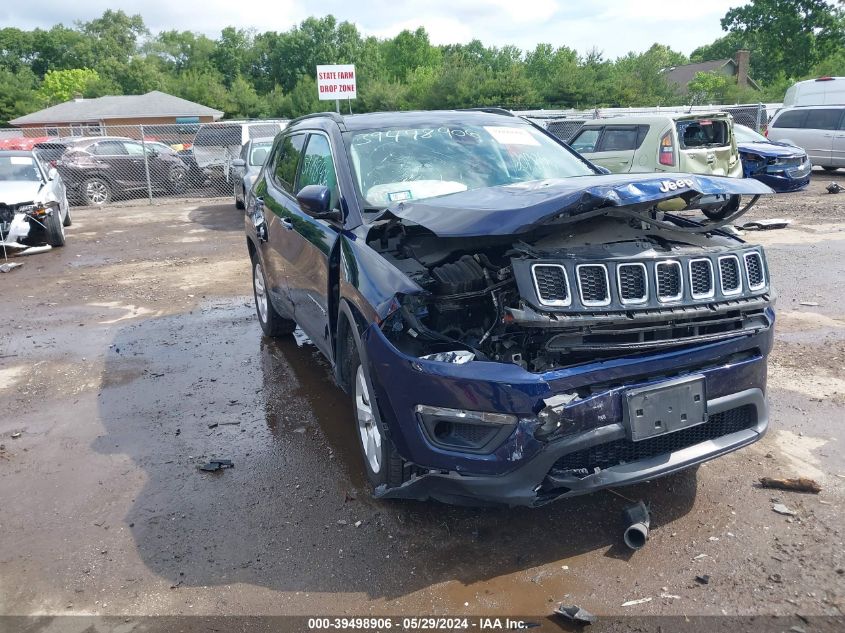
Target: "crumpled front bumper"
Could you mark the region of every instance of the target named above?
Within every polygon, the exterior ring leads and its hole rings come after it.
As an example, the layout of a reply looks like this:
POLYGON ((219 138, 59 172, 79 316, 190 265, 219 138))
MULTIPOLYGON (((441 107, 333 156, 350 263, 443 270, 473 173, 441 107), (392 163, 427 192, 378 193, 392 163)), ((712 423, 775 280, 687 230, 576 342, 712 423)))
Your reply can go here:
POLYGON ((475 361, 459 365, 424 361, 404 355, 389 343, 378 328, 370 327, 362 337, 381 417, 398 452, 414 465, 414 475, 399 487, 377 489, 376 496, 383 498, 435 499, 450 503, 537 506, 561 498, 657 478, 706 461, 753 443, 765 433, 769 421, 765 397, 766 357, 771 348, 773 327, 752 336, 742 336, 685 349, 606 361, 534 375, 514 365, 475 361), (573 453, 630 441, 621 410, 626 389, 660 382, 666 376, 704 375, 709 416, 742 408, 750 413, 747 423, 728 433, 681 446, 575 475, 555 467, 558 460, 573 453), (413 412, 417 404, 513 414, 520 420, 511 436, 492 453, 472 455, 431 445, 413 412), (572 424, 566 435, 543 441, 534 436, 538 413, 550 397, 589 386, 592 394, 566 406, 572 424))
POLYGON ((0 244, 7 247, 18 248, 22 246, 21 242, 29 236, 31 227, 30 223, 24 213, 15 213, 10 222, 4 222, 0 223, 0 244))

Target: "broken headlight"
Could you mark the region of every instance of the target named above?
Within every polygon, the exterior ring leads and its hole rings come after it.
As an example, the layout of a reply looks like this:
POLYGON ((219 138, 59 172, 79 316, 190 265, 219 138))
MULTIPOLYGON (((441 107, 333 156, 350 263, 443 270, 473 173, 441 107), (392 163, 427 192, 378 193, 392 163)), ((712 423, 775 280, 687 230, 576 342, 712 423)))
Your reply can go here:
POLYGON ((48 214, 48 208, 41 204, 29 204, 27 205, 22 205, 17 208, 17 212, 25 214, 29 216, 36 217, 41 217, 48 214))
POLYGON ((445 449, 476 453, 491 453, 514 431, 518 420, 516 416, 511 414, 472 411, 423 405, 417 405, 414 410, 419 421, 426 435, 432 444, 445 449))

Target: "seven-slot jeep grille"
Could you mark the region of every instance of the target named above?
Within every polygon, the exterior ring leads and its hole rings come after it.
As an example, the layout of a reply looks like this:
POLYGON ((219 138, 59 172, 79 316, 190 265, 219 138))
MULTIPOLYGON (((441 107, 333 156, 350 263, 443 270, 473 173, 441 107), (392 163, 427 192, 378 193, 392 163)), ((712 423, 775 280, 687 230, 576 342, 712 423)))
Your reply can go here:
POLYGON ((677 306, 679 302, 735 301, 768 289, 768 283, 763 255, 759 250, 748 250, 737 254, 700 256, 691 258, 681 255, 676 258, 638 261, 579 262, 568 258, 559 262, 529 262, 533 294, 539 299, 539 305, 580 310, 601 307, 610 309, 659 308, 677 306))

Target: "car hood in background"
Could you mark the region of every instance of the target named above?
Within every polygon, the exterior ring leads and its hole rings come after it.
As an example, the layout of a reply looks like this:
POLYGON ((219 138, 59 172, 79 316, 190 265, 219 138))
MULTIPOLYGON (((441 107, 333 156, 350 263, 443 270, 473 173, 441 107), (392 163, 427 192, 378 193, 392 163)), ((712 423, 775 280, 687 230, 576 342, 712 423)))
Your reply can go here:
POLYGON ((441 237, 468 237, 488 235, 508 235, 524 233, 542 225, 583 215, 623 207, 646 210, 661 201, 681 196, 689 201, 698 195, 757 195, 774 193, 772 189, 760 182, 752 179, 706 176, 676 173, 656 174, 650 173, 585 176, 498 186, 460 192, 413 202, 404 202, 389 207, 376 219, 385 219, 391 216, 421 225, 441 237))
POLYGON ((2 181, 0 184, 0 203, 8 205, 18 205, 24 203, 31 203, 37 201, 43 185, 39 182, 27 181, 2 181))
POLYGON ((785 143, 763 142, 752 142, 748 143, 739 143, 738 148, 740 152, 755 154, 766 158, 781 157, 802 157, 806 155, 803 149, 785 143))

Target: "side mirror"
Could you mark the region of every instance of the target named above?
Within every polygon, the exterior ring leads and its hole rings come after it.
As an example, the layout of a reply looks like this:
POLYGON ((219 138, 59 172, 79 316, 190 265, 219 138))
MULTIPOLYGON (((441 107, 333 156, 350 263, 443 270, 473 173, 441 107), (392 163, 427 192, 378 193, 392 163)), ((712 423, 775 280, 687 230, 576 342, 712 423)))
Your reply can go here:
POLYGON ((244 160, 239 158, 231 161, 231 166, 237 168, 242 168, 246 166, 246 164, 244 160))
POLYGON ((58 176, 58 172, 55 167, 51 167, 48 171, 47 177, 48 176, 49 181, 55 180, 58 176))
POLYGON ((336 210, 330 210, 331 198, 331 193, 327 186, 319 185, 307 185, 300 190, 296 197, 300 207, 305 213, 314 218, 328 220, 338 222, 342 221, 342 214, 336 210))

